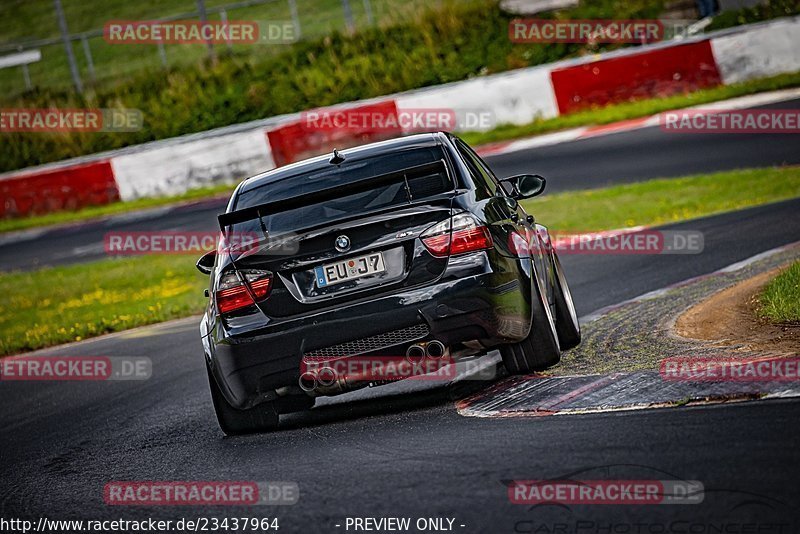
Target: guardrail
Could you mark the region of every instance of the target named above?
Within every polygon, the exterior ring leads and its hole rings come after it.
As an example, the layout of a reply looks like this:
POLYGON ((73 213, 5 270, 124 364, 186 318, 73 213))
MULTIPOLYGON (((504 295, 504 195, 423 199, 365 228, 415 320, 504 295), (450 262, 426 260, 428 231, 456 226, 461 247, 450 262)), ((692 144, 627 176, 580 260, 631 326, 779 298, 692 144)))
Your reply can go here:
POLYGON ((28 65, 37 62, 41 60, 41 52, 38 48, 32 50, 22 51, 19 53, 0 57, 0 69, 21 66, 26 87, 29 91, 32 87, 28 65))

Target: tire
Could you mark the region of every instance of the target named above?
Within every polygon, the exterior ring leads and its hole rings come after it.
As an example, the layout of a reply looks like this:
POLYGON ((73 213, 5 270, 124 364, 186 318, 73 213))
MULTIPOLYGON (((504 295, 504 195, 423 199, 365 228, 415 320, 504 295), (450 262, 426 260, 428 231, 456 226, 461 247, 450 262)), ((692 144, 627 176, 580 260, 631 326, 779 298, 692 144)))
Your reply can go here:
POLYGON ((240 410, 230 405, 224 397, 210 369, 206 365, 212 399, 219 425, 225 434, 229 436, 268 431, 278 429, 279 416, 272 403, 265 403, 246 410, 240 410))
POLYGON ((571 349, 579 345, 581 341, 581 332, 571 293, 558 256, 553 251, 554 283, 555 325, 560 347, 562 351, 571 349))
POLYGON ((504 365, 510 374, 525 374, 546 369, 560 362, 560 347, 553 316, 546 300, 545 294, 539 286, 538 279, 535 278, 534 283, 535 287, 531 305, 532 309, 533 323, 527 337, 520 342, 501 346, 500 350, 504 365))

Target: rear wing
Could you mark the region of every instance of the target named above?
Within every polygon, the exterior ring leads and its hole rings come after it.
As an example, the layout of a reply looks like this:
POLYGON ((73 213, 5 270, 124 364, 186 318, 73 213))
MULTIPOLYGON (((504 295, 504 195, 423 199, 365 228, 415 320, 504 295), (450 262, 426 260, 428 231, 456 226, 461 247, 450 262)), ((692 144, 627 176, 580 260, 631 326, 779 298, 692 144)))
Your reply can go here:
POLYGON ((223 232, 231 225, 261 218, 266 215, 288 211, 300 207, 314 204, 327 199, 334 191, 337 196, 343 196, 368 191, 378 186, 404 182, 408 203, 412 203, 414 199, 408 181, 411 178, 421 177, 434 172, 444 172, 451 184, 455 187, 455 183, 444 160, 439 160, 433 162, 411 167, 333 187, 277 201, 268 202, 219 215, 218 219, 220 228, 223 232))

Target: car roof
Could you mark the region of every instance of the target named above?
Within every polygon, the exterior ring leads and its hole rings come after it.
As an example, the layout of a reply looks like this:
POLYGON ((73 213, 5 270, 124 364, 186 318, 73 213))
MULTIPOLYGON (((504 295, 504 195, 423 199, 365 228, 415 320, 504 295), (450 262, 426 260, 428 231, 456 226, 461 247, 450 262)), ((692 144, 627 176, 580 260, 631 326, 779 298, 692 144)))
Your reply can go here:
MULTIPOLYGON (((370 158, 379 155, 411 148, 419 148, 440 145, 445 134, 441 132, 434 132, 405 136, 339 150, 346 159, 345 161, 357 161, 370 158)), ((238 193, 245 192, 290 177, 318 171, 330 166, 331 152, 323 155, 300 161, 265 172, 246 179, 237 189, 238 193)))

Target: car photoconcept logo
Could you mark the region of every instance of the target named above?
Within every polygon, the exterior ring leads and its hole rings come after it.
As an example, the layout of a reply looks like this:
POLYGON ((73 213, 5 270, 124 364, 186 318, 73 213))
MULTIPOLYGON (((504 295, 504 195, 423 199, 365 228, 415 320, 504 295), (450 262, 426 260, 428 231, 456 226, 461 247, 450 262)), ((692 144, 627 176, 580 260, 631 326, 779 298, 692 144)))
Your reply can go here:
POLYGON ((335 249, 341 252, 344 252, 350 249, 351 243, 349 238, 345 235, 340 235, 342 236, 337 237, 335 243, 335 249))

